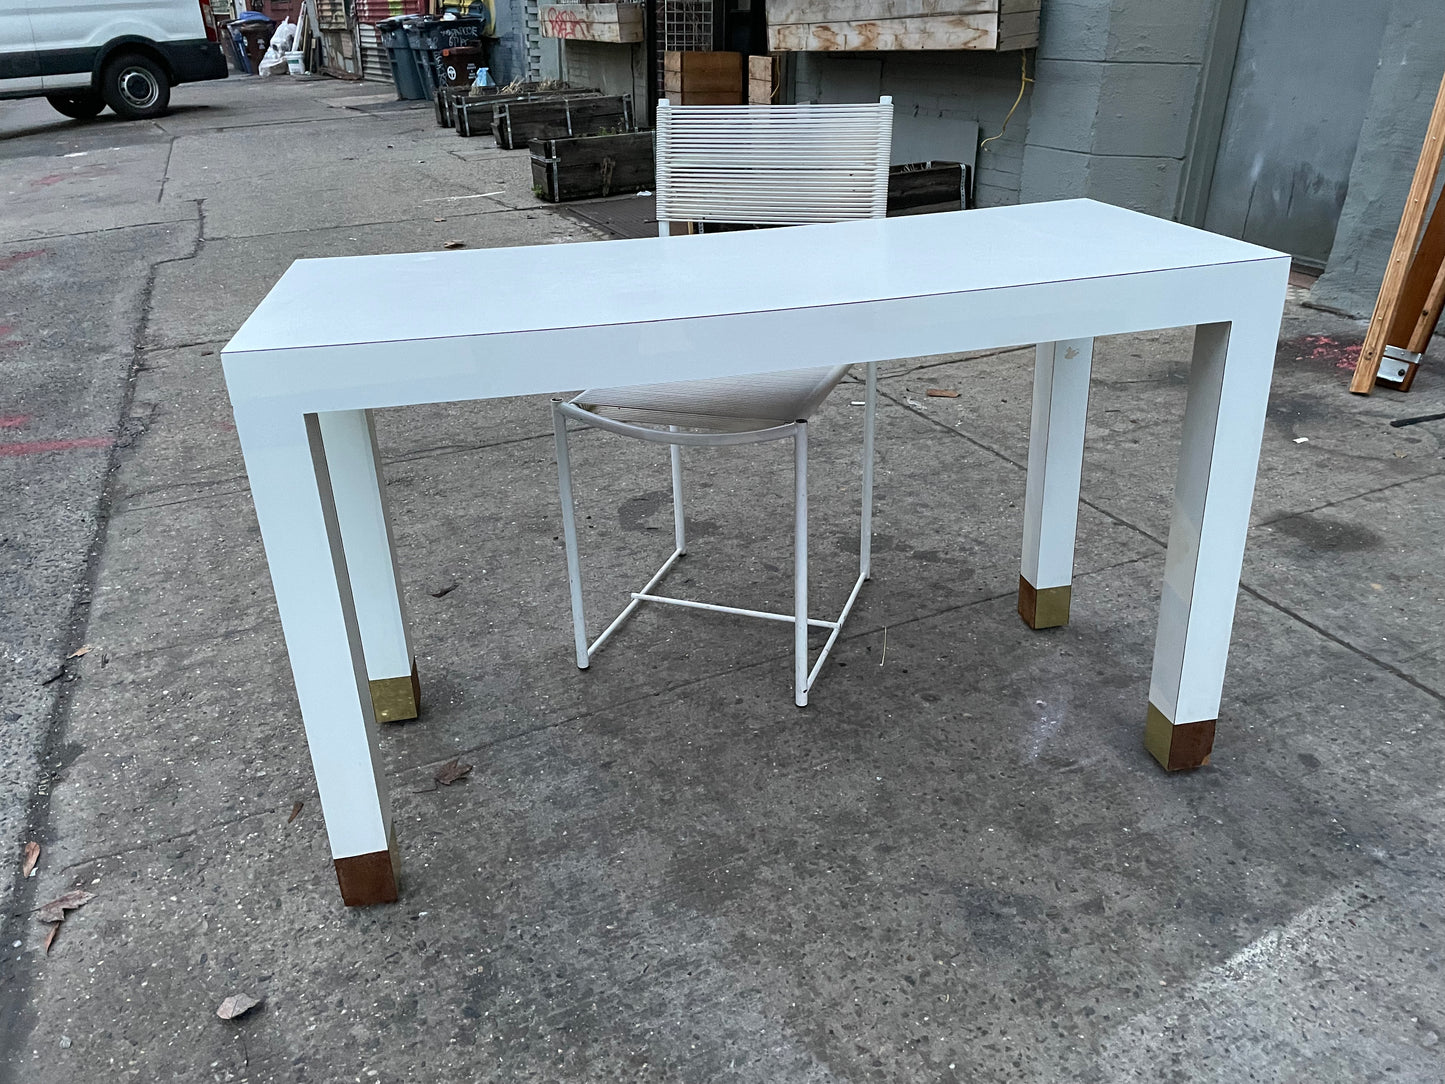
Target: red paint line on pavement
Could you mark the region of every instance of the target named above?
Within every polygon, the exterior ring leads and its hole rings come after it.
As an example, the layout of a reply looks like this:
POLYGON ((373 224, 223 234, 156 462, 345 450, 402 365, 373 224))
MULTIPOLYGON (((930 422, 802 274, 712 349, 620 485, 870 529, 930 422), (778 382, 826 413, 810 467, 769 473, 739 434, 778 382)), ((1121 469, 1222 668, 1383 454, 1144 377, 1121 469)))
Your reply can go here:
POLYGON ((30 421, 31 415, 8 415, 6 416, 0 416, 0 429, 18 428, 22 427, 30 421))
POLYGON ((90 448, 109 448, 113 442, 113 438, 101 437, 10 443, 0 443, 0 456, 21 456, 46 452, 90 448))
POLYGON ((44 255, 46 251, 45 249, 36 249, 12 254, 8 256, 0 257, 0 270, 6 269, 23 260, 44 255))

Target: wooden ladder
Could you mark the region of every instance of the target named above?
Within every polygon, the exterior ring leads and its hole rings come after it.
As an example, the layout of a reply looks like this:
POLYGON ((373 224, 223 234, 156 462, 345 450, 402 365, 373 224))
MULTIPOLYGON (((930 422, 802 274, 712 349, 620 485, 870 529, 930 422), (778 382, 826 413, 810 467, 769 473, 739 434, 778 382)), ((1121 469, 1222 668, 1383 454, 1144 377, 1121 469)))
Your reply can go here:
POLYGON ((1445 78, 1442 78, 1417 166, 1372 318, 1349 389, 1354 393, 1368 395, 1376 383, 1408 392, 1419 367, 1419 362, 1438 323, 1445 300, 1445 199, 1438 200, 1426 219, 1445 147, 1445 78))

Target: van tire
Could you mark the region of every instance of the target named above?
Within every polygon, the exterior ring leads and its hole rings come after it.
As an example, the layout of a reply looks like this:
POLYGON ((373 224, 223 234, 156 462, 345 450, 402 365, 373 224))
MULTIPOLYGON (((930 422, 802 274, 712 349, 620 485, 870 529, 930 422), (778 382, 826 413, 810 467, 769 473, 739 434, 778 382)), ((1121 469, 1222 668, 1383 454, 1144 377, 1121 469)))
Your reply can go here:
POLYGON ((92 90, 87 90, 66 94, 55 94, 47 95, 47 100, 53 108, 63 115, 78 120, 86 120, 96 117, 105 107, 105 101, 100 94, 92 90))
POLYGON ((124 53, 110 60, 102 73, 101 92, 105 101, 117 115, 127 119, 145 119, 163 115, 169 107, 170 83, 165 71, 151 58, 139 53, 124 53))

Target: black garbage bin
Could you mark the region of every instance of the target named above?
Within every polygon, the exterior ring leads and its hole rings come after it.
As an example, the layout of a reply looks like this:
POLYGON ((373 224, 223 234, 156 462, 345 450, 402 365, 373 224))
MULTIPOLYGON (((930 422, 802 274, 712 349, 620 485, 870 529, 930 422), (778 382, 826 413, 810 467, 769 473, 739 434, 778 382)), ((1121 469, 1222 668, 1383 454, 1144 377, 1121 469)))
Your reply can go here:
POLYGON ((447 80, 443 74, 444 65, 442 50, 472 47, 481 48, 488 21, 484 17, 466 16, 443 20, 429 15, 408 20, 409 37, 412 49, 417 55, 417 63, 422 82, 430 97, 434 97, 438 87, 446 85, 447 80))
POLYGON ((424 100, 429 96, 418 65, 418 56, 413 47, 405 20, 393 18, 378 22, 376 26, 382 45, 386 48, 399 99, 424 100))

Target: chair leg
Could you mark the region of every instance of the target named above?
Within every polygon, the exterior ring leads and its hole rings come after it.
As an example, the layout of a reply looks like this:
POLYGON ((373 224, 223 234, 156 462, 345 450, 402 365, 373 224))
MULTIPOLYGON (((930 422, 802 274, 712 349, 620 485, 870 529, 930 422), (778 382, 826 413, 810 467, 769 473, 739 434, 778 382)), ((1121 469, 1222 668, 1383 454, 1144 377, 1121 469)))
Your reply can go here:
MULTIPOLYGON (((682 474, 681 447, 675 444, 670 446, 670 454, 675 527, 675 548, 679 554, 686 554, 684 495, 682 474)), ((669 426, 670 431, 677 432, 678 426, 669 426)))
POLYGON ((580 563, 576 529, 575 512, 571 482, 571 469, 565 416, 554 403, 554 431, 559 479, 559 488, 562 511, 564 539, 567 563, 577 665, 582 669, 588 668, 589 660, 581 586, 580 563))
POLYGON ((871 531, 873 496, 877 379, 877 362, 869 362, 866 367, 865 419, 863 448, 860 547, 860 575, 865 579, 871 579, 871 531))
POLYGON ((805 421, 797 421, 794 432, 795 468, 795 572, 794 581, 795 603, 795 704, 800 707, 808 705, 808 556, 807 491, 807 426, 805 421))

